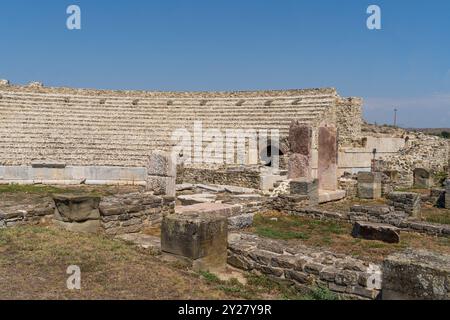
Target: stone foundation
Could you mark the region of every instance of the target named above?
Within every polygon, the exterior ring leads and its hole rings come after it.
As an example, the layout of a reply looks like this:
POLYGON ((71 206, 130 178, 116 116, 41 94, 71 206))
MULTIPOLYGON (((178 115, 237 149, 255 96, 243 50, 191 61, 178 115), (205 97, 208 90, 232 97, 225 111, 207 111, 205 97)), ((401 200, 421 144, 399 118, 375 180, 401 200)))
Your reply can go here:
POLYGON ((369 240, 376 240, 385 242, 390 243, 400 243, 399 229, 390 225, 386 224, 382 224, 370 222, 363 222, 359 221, 355 222, 352 233, 352 237, 359 238, 369 240))
POLYGON ((303 195, 308 197, 310 206, 315 206, 319 204, 319 198, 318 179, 299 179, 290 181, 290 189, 291 195, 303 195))
POLYGON ((382 294, 383 300, 450 300, 450 256, 426 251, 409 251, 402 253, 397 253, 390 256, 383 262, 383 289, 382 294))

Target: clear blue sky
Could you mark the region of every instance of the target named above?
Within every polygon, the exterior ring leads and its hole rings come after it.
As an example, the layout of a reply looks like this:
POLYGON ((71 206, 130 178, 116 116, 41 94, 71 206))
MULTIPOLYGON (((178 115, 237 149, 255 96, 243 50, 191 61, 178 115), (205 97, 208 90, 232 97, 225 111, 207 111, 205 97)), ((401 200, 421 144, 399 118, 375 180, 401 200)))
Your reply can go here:
POLYGON ((394 106, 399 109, 399 123, 404 126, 429 127, 450 127, 450 0, 415 1, 397 0, 380 1, 352 0, 161 0, 157 1, 131 0, 39 0, 1 0, 0 5, 0 77, 20 84, 35 80, 43 82, 47 85, 120 89, 174 90, 242 90, 323 87, 334 86, 342 96, 360 96, 365 98, 365 115, 370 122, 392 123, 394 106), (69 31, 66 27, 66 7, 71 4, 78 4, 82 10, 82 31, 69 31), (378 4, 382 10, 382 31, 371 31, 366 28, 366 10, 369 4, 378 4))

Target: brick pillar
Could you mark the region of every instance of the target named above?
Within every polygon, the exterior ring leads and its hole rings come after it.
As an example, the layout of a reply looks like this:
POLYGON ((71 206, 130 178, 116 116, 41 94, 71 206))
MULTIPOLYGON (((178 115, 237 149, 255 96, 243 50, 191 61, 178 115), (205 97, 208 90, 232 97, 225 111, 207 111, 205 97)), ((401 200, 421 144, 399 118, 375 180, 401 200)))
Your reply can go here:
POLYGON ((334 127, 319 127, 318 164, 318 169, 319 189, 333 191, 338 189, 337 172, 338 149, 337 140, 337 129, 334 127))
POLYGON ((291 155, 290 155, 288 167, 288 178, 293 180, 298 179, 305 178, 310 179, 311 177, 312 139, 312 127, 301 124, 297 121, 293 121, 291 125, 289 133, 289 139, 291 155))

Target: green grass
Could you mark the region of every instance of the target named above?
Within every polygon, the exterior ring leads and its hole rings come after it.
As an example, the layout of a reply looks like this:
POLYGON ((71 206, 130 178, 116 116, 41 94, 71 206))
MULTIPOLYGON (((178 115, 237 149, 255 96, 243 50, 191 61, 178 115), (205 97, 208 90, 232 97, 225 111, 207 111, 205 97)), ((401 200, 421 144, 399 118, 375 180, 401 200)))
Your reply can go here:
POLYGON ((257 227, 256 230, 256 234, 263 237, 266 237, 274 239, 281 239, 285 240, 294 239, 301 239, 305 240, 309 238, 308 236, 301 232, 286 231, 280 230, 275 229, 270 227, 257 227))
POLYGON ((8 185, 0 185, 0 193, 22 193, 43 194, 60 193, 64 192, 64 190, 56 187, 51 186, 37 185, 25 185, 12 184, 8 185))
POLYGON ((441 215, 437 215, 429 216, 425 218, 426 221, 432 223, 445 224, 450 225, 450 213, 444 213, 441 215))

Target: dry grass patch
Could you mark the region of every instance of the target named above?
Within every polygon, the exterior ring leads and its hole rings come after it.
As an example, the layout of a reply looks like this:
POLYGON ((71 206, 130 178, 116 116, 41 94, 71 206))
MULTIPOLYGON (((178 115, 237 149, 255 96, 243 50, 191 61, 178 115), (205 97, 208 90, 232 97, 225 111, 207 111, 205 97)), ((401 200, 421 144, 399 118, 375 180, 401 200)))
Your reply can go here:
POLYGON ((99 236, 74 234, 49 227, 22 227, 0 230, 0 299, 207 299, 217 299, 230 298, 227 294, 210 286, 196 275, 171 265, 162 263, 154 257, 124 243, 99 236), (82 269, 82 291, 69 291, 66 286, 67 275, 66 270, 69 265, 77 265, 82 269))

